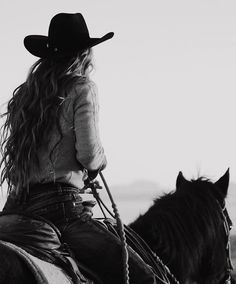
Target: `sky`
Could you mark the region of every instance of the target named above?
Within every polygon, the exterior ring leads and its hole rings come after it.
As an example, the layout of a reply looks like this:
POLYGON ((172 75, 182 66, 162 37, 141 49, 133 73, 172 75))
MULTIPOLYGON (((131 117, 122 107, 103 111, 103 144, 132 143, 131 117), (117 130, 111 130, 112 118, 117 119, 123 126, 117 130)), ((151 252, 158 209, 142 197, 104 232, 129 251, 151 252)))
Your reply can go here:
POLYGON ((108 161, 104 175, 110 185, 125 185, 140 181, 156 182, 160 187, 173 189, 178 172, 182 170, 186 178, 192 178, 203 175, 216 180, 230 167, 231 181, 236 182, 236 161, 235 157, 236 137, 235 133, 236 55, 236 2, 229 0, 151 0, 144 1, 128 0, 77 0, 63 1, 55 0, 45 1, 23 0, 19 1, 1 0, 0 8, 0 32, 1 36, 0 57, 2 77, 1 84, 1 104, 9 99, 14 89, 25 80, 29 67, 38 59, 26 51, 23 45, 23 38, 30 34, 47 35, 50 20, 56 14, 62 12, 72 13, 81 12, 85 17, 91 37, 100 37, 112 30, 115 34, 114 38, 94 48, 95 69, 92 76, 98 87, 100 107, 100 133, 108 161))

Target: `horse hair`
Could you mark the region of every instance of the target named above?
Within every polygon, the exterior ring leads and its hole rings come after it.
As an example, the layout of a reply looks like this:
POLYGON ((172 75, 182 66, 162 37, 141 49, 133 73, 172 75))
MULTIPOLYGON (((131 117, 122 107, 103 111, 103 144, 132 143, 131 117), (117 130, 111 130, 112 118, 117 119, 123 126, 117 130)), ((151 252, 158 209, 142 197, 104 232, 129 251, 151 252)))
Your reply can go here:
POLYGON ((195 180, 187 181, 183 184, 175 191, 165 194, 161 197, 154 200, 154 204, 150 208, 144 215, 140 215, 137 220, 129 225, 135 231, 148 243, 151 248, 163 261, 180 282, 184 283, 189 279, 198 283, 219 283, 215 281, 223 274, 226 265, 225 236, 223 227, 222 214, 219 204, 224 204, 224 197, 215 184, 204 178, 199 178, 195 180))

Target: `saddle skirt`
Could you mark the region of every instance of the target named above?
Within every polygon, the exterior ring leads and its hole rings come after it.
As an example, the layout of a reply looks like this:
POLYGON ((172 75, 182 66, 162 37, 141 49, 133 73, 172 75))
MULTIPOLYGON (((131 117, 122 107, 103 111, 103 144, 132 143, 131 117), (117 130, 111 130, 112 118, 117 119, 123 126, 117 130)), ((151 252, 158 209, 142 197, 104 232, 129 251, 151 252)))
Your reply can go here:
MULTIPOLYGON (((24 262, 30 270, 32 273, 34 277, 37 284, 54 284, 56 283, 71 284, 73 283, 71 278, 65 274, 63 270, 57 266, 53 264, 40 259, 30 254, 23 249, 16 245, 8 242, 2 241, 0 239, 0 244, 15 252, 24 262)), ((82 282, 85 283, 87 282, 82 282)))

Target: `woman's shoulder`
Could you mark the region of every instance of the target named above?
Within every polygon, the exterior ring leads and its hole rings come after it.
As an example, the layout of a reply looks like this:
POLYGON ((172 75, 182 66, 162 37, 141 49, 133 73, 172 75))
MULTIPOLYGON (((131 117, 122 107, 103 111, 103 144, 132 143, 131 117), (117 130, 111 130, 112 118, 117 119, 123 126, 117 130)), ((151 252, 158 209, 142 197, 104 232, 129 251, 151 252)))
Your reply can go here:
POLYGON ((76 107, 79 105, 81 105, 89 103, 96 103, 97 101, 97 89, 96 84, 92 81, 85 81, 87 82, 78 83, 74 85, 69 94, 68 99, 73 102, 74 107, 76 107))
POLYGON ((96 84, 92 81, 90 80, 86 80, 88 81, 76 82, 71 89, 69 94, 68 97, 69 98, 73 99, 77 99, 82 96, 82 97, 91 95, 92 94, 96 94, 97 92, 96 84))
POLYGON ((82 94, 87 93, 96 92, 97 90, 96 85, 93 81, 89 80, 81 83, 79 83, 75 84, 74 89, 75 93, 79 94, 84 93, 82 94))

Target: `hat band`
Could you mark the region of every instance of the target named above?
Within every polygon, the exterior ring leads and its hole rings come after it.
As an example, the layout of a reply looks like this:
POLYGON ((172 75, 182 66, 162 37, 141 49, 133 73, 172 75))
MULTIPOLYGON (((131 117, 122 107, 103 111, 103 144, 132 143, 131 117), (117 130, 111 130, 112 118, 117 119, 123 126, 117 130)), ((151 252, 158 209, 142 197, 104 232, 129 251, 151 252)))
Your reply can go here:
POLYGON ((68 51, 76 51, 79 49, 84 49, 89 46, 91 41, 89 37, 88 39, 87 37, 85 38, 80 38, 78 42, 78 38, 76 42, 75 38, 67 39, 69 38, 62 40, 64 41, 57 41, 59 42, 54 41, 54 42, 49 40, 46 45, 47 49, 54 52, 58 52, 63 51, 61 52, 68 51))
POLYGON ((51 51, 58 52, 58 48, 57 47, 53 47, 49 45, 49 43, 46 44, 47 49, 51 51))
MULTIPOLYGON (((55 53, 55 54, 58 53, 69 53, 67 54, 76 53, 79 51, 77 50, 86 49, 86 45, 80 46, 75 46, 77 47, 73 46, 74 47, 69 46, 65 47, 66 46, 61 47, 53 45, 51 45, 47 43, 47 45, 46 46, 49 51, 55 53)), ((87 48, 89 48, 88 46, 87 48)))

